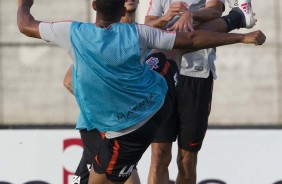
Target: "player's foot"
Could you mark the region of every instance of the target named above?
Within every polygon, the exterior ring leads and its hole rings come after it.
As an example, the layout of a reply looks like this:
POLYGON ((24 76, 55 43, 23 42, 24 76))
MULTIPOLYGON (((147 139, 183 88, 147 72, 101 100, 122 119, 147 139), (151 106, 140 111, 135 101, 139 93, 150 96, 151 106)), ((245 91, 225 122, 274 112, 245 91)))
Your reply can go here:
POLYGON ((243 28, 247 28, 249 29, 255 26, 257 20, 255 19, 255 15, 252 9, 251 0, 236 0, 233 6, 232 10, 237 12, 241 14, 242 15, 242 19, 240 27, 243 28))

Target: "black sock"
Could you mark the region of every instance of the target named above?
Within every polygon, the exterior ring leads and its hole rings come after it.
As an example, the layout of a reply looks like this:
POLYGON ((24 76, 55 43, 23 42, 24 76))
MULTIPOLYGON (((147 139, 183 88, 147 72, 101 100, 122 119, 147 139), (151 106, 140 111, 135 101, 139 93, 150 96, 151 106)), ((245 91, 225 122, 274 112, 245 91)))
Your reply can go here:
POLYGON ((237 11, 233 10, 231 10, 228 15, 221 17, 226 23, 227 25, 227 32, 229 32, 235 29, 239 29, 240 28, 245 26, 243 25, 242 24, 242 18, 243 18, 241 14, 237 11))

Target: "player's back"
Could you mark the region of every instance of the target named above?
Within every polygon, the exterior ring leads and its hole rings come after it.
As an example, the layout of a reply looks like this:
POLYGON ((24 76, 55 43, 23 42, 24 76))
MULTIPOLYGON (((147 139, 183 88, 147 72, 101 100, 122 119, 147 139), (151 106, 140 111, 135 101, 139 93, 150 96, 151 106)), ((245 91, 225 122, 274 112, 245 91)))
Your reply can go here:
POLYGON ((154 72, 150 71, 149 67, 140 62, 140 57, 139 38, 135 24, 125 24, 115 23, 107 29, 100 28, 90 23, 73 23, 71 30, 71 41, 74 49, 76 61, 74 78, 75 82, 75 91, 78 103, 84 115, 89 123, 89 129, 97 128, 100 131, 117 131, 131 126, 145 119, 157 110, 162 105, 167 87, 164 79, 154 72))

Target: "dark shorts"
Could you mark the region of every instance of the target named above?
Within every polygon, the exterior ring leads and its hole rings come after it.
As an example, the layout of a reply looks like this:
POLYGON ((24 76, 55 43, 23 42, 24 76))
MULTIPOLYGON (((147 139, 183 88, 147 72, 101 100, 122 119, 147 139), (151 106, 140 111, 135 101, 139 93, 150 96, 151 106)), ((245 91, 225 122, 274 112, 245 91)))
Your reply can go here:
POLYGON ((166 121, 171 111, 172 100, 167 94, 165 102, 161 109, 146 123, 142 126, 136 130, 130 133, 116 138, 110 139, 104 138, 101 143, 97 154, 93 163, 93 168, 96 173, 102 174, 106 174, 107 179, 113 182, 122 182, 127 180, 130 176, 133 170, 141 158, 143 154, 152 142, 161 122, 166 121))
POLYGON ((94 159, 94 156, 97 155, 99 148, 101 140, 102 142, 103 134, 100 134, 96 129, 91 131, 88 131, 85 129, 82 130, 80 130, 80 134, 83 145, 83 152, 82 157, 78 166, 75 172, 75 176, 73 178, 73 184, 87 184, 88 182, 90 169, 94 159))
POLYGON ((161 74, 166 80, 168 86, 168 90, 167 95, 169 95, 172 100, 172 107, 171 105, 172 110, 169 115, 169 117, 166 121, 162 122, 161 121, 161 126, 159 128, 153 141, 154 142, 160 143, 173 142, 176 140, 177 132, 177 118, 178 120, 177 111, 177 106, 175 96, 175 86, 177 85, 178 81, 179 71, 177 66, 175 62, 171 60, 167 60, 166 56, 164 54, 160 53, 155 53, 150 55, 146 58, 146 62, 150 67, 150 68, 161 74))
MULTIPOLYGON (((212 96, 213 86, 213 79, 212 74, 207 78, 198 78, 179 75, 178 79, 178 83, 176 87, 175 86, 175 91, 171 90, 167 92, 171 94, 176 98, 176 103, 172 104, 175 110, 170 116, 169 119, 161 124, 155 138, 153 142, 156 143, 169 143, 173 142, 178 138, 178 146, 183 149, 188 151, 195 152, 200 151, 203 142, 208 125, 208 118, 210 113, 211 107, 212 96)), ((173 78, 169 75, 167 75, 166 78, 169 87, 169 78, 173 78)))
POLYGON ((207 78, 198 78, 179 75, 179 82, 176 88, 176 95, 178 111, 179 122, 178 131, 178 146, 183 149, 188 151, 195 152, 199 151, 202 145, 208 125, 208 118, 210 113, 211 107, 212 96, 213 86, 213 79, 212 74, 207 78))

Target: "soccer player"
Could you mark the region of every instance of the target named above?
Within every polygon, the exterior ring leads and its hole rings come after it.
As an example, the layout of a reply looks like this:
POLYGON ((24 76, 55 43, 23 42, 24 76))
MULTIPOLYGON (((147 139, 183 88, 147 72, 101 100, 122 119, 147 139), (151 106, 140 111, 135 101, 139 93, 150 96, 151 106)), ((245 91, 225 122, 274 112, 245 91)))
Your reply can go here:
MULTIPOLYGON (((177 58, 180 72, 179 82, 176 91, 176 96, 178 104, 178 119, 171 119, 170 123, 162 124, 151 146, 152 151, 150 171, 148 179, 148 183, 168 184, 169 180, 168 166, 171 160, 171 152, 172 144, 178 136, 178 148, 177 163, 179 171, 177 177, 176 183, 181 184, 196 184, 196 169, 198 152, 201 148, 208 124, 208 118, 211 108, 213 81, 216 77, 215 65, 214 62, 216 58, 215 49, 211 48, 187 54, 183 52, 175 51, 170 54, 177 58)), ((202 27, 207 27, 211 28, 215 25, 219 25, 218 21, 226 21, 226 25, 223 25, 219 31, 228 32, 236 28, 250 28, 254 26, 256 21, 253 16, 250 0, 239 0, 237 7, 234 7, 228 16, 224 16, 221 20, 219 18, 224 10, 224 0, 184 0, 175 2, 172 0, 152 0, 145 22, 146 24, 168 30, 181 31, 193 31, 194 29, 206 29, 202 27), (187 11, 189 2, 189 11, 187 11), (217 19, 206 23, 207 21, 217 19)))
POLYGON ((18 0, 18 9, 17 22, 20 31, 27 36, 41 39, 55 43, 67 51, 73 60, 73 81, 74 93, 88 130, 96 129, 100 132, 105 132, 105 136, 99 144, 99 150, 94 160, 89 179, 89 184, 112 183, 124 183, 129 177, 145 151, 151 143, 160 124, 166 120, 172 110, 170 105, 172 101, 170 96, 166 94, 168 88, 165 79, 156 72, 152 71, 144 62, 145 54, 148 49, 161 49, 165 50, 178 49, 191 49, 191 51, 218 46, 237 43, 253 44, 260 45, 264 43, 266 38, 261 31, 257 31, 245 34, 238 34, 220 33, 205 31, 198 31, 182 33, 168 32, 142 25, 119 23, 120 19, 125 13, 124 0, 99 0, 93 1, 92 5, 97 14, 95 23, 67 22, 48 23, 35 20, 30 13, 30 9, 33 4, 33 0, 18 0))
MULTIPOLYGON (((94 157, 98 152, 99 148, 99 144, 96 143, 101 141, 105 135, 102 133, 100 134, 96 129, 89 131, 87 131, 84 119, 80 114, 77 120, 77 129, 79 130, 83 144, 83 152, 82 157, 73 177, 73 184, 88 184, 89 175, 94 157)), ((135 13, 139 3, 139 0, 126 0, 125 3, 126 10, 126 14, 121 18, 120 23, 135 23, 135 13)), ((72 78, 72 67, 70 67, 67 72, 64 79, 64 86, 68 89, 70 93, 75 94, 73 93, 72 78)), ((134 169, 131 175, 127 181, 126 180, 126 184, 140 184, 140 180, 138 174, 137 169, 134 169)), ((169 71, 178 71, 178 67, 170 67, 169 71)), ((173 62, 171 66, 175 66, 173 62)), ((164 59, 159 61, 164 62, 164 59)), ((159 57, 161 56, 157 55, 159 59, 159 57)))

